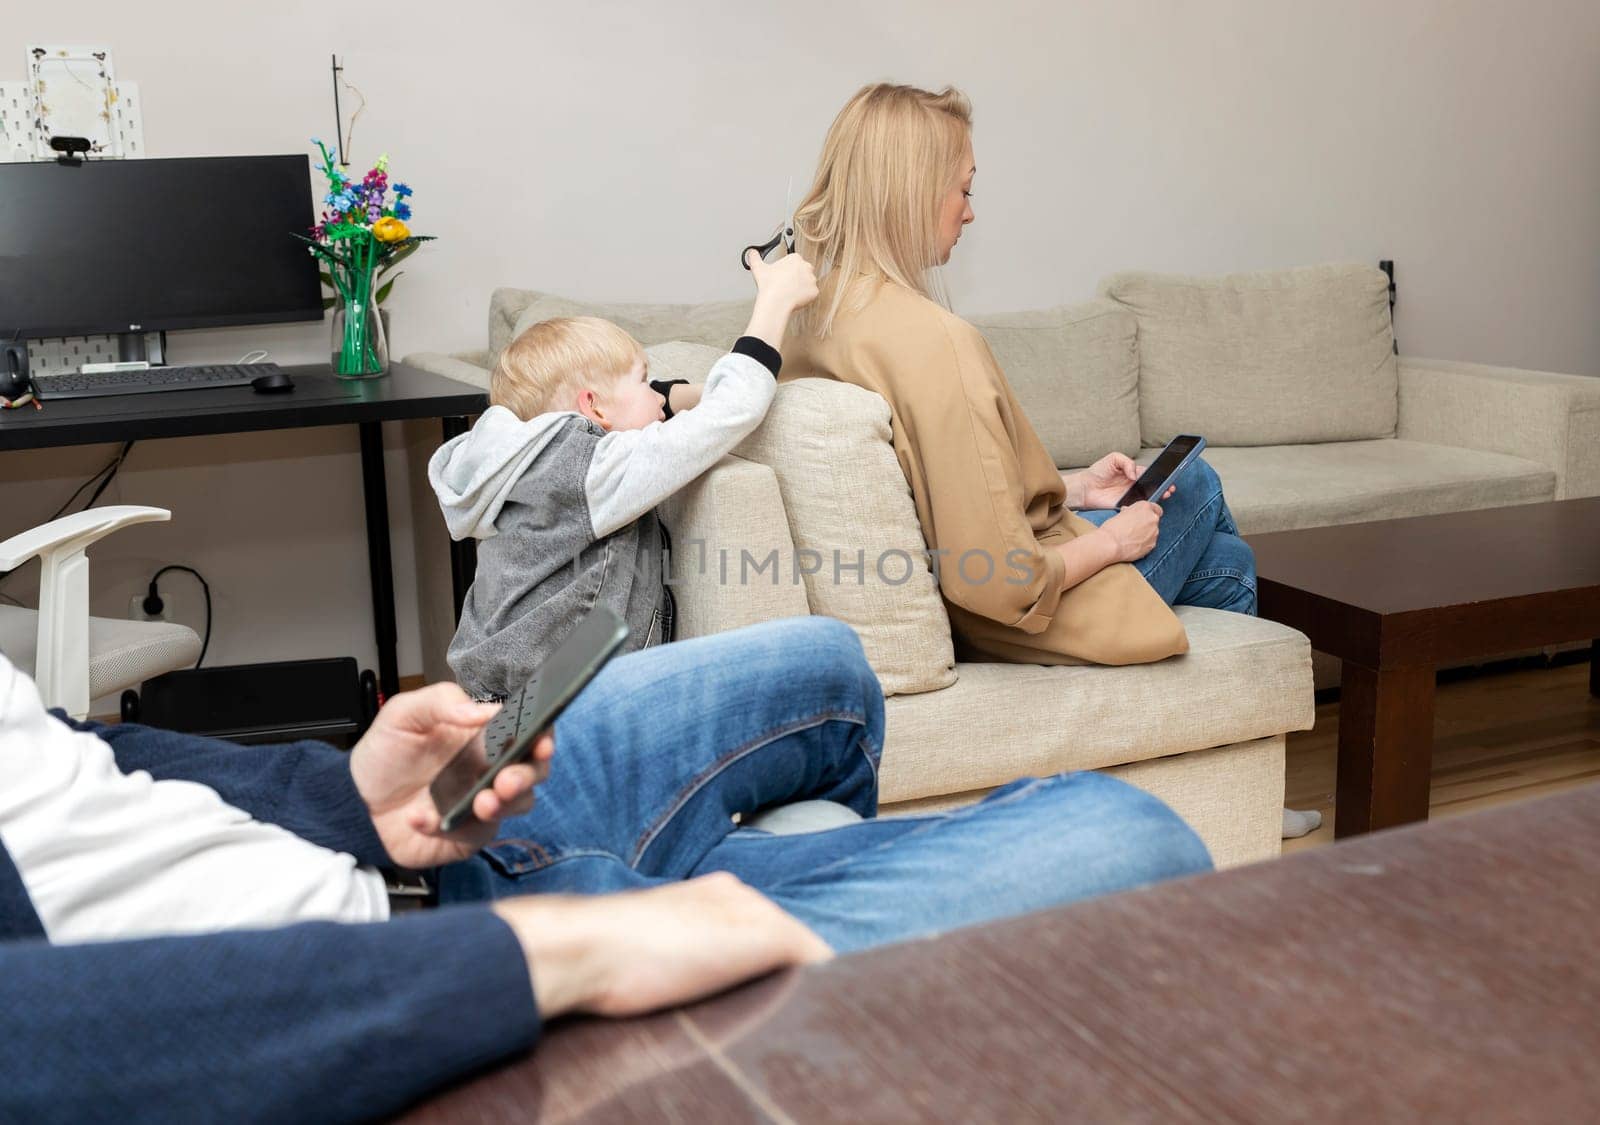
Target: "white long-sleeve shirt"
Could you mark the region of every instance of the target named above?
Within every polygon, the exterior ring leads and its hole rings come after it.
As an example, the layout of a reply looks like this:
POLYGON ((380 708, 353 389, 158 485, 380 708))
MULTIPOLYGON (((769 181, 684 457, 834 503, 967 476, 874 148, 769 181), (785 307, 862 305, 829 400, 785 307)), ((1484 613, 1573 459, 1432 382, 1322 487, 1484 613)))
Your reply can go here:
POLYGON ((312 844, 279 827, 256 821, 201 783, 154 779, 145 771, 121 772, 109 745, 91 733, 75 731, 48 714, 32 681, 0 654, 0 839, 14 862, 50 941, 61 943, 283 925, 306 920, 373 921, 388 917, 388 901, 381 876, 348 856, 312 844))

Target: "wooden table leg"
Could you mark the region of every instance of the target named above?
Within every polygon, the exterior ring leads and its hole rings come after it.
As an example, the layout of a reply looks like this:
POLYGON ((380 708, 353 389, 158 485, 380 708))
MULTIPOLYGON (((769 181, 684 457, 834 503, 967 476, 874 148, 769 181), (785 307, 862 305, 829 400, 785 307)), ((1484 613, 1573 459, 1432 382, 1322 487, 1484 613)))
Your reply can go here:
POLYGON ((1343 665, 1338 740, 1336 818, 1335 836, 1342 838, 1428 818, 1435 693, 1435 670, 1431 667, 1409 667, 1379 671, 1346 661, 1343 665))
POLYGON ((1600 698, 1600 637, 1591 642, 1589 685, 1590 695, 1600 698))

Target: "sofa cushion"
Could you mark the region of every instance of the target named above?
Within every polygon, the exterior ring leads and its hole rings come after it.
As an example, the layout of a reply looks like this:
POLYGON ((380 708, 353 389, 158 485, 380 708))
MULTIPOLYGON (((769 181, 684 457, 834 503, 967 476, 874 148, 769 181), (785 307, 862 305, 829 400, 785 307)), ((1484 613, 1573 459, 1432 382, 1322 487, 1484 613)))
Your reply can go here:
POLYGON ((1124 307, 1103 299, 1058 308, 973 317, 972 321, 986 339, 1038 435, 1058 466, 1089 464, 1113 449, 1132 454, 1140 445, 1138 327, 1137 319, 1124 307))
POLYGON ((710 470, 658 506, 658 514, 670 535, 671 549, 668 572, 676 605, 676 638, 682 640, 810 612, 805 592, 795 572, 794 549, 775 475, 769 467, 727 455, 710 470), (775 551, 780 565, 772 572, 740 579, 740 550, 764 560, 775 551), (721 549, 734 544, 731 563, 725 565, 721 549))
POLYGON ((1204 455, 1223 481, 1225 495, 1243 533, 1250 534, 1495 507, 1555 499, 1555 474, 1549 467, 1510 456, 1441 445, 1389 439, 1357 442, 1242 448, 1208 448, 1204 455))
POLYGON ((491 365, 510 341, 531 325, 550 318, 565 316, 594 316, 613 321, 646 347, 678 339, 728 350, 747 325, 753 302, 749 300, 685 304, 651 304, 580 301, 530 290, 496 289, 490 302, 489 339, 491 365))
POLYGON ((770 466, 776 474, 812 612, 839 618, 854 627, 887 695, 934 691, 955 682, 953 646, 948 618, 931 571, 910 491, 892 446, 889 405, 876 393, 832 380, 800 379, 782 384, 765 421, 736 451, 737 455, 770 466))
POLYGON ((1312 726, 1314 707, 1309 643, 1301 633, 1277 623, 1217 610, 1181 606, 1177 611, 1191 641, 1188 654, 1155 663, 1118 667, 960 663, 958 682, 938 693, 887 702, 887 731, 880 772, 880 799, 883 804, 992 787, 1020 777, 1101 768, 1271 736, 1312 726))
POLYGON ((1393 437, 1397 427, 1398 377, 1385 275, 1375 267, 1334 265, 1208 278, 1139 273, 1120 273, 1102 282, 1102 292, 1131 310, 1138 318, 1141 434, 1145 445, 1163 445, 1179 433, 1199 433, 1215 446, 1251 446, 1393 437))
POLYGON ((648 364, 648 377, 652 380, 671 380, 684 379, 696 384, 703 384, 712 368, 729 350, 725 347, 717 347, 684 341, 673 341, 645 347, 648 364))

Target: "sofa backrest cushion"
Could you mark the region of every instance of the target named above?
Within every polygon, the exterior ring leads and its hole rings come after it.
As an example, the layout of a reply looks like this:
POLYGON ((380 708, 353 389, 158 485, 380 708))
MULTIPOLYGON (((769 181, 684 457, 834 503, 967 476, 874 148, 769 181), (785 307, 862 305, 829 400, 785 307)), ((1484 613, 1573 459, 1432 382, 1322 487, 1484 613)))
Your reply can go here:
POLYGON ((702 303, 697 305, 675 304, 605 303, 574 300, 530 290, 502 288, 495 290, 491 299, 489 326, 490 366, 497 362, 501 351, 526 328, 545 319, 564 316, 597 316, 613 321, 645 346, 681 340, 728 350, 747 325, 753 301, 749 300, 702 303))
POLYGON ((1131 312, 1114 302, 1102 299, 1057 308, 971 317, 971 322, 985 337, 1039 437, 1059 468, 1084 467, 1113 449, 1135 455, 1140 447, 1138 322, 1131 312))
POLYGON ((878 394, 852 385, 821 379, 801 379, 782 384, 765 421, 735 452, 738 456, 770 466, 776 474, 812 612, 837 618, 854 627, 887 696, 936 690, 955 682, 954 653, 949 620, 932 573, 910 491, 892 446, 889 405, 878 394))
POLYGON ((1205 278, 1147 273, 1119 273, 1103 281, 1101 291, 1137 316, 1141 434, 1145 446, 1159 446, 1181 433, 1201 433, 1212 446, 1246 446, 1373 439, 1395 436, 1398 407, 1398 376, 1385 274, 1376 268, 1358 265, 1330 265, 1205 278))

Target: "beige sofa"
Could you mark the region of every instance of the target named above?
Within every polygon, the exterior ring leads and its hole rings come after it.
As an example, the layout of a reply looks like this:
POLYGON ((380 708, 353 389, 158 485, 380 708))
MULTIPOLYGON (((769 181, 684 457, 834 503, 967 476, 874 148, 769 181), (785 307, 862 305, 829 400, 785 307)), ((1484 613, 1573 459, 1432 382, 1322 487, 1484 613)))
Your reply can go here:
MULTIPOLYGON (((1312 724, 1312 658, 1304 636, 1276 624, 1208 610, 1181 609, 1192 651, 1160 664, 1127 668, 1002 665, 957 661, 904 480, 891 451, 886 403, 859 388, 805 379, 782 387, 769 418, 751 439, 667 506, 664 514, 675 539, 681 635, 697 635, 791 614, 829 613, 855 626, 889 696, 881 792, 887 814, 965 802, 1017 776, 1080 768, 1103 769, 1159 794, 1196 827, 1222 866, 1266 858, 1278 852, 1285 733, 1312 724)), ((1180 430, 1204 433, 1242 529, 1248 533, 1600 493, 1600 380, 1394 357, 1384 276, 1371 268, 1338 266, 1210 279, 1124 274, 1108 279, 1098 300, 1061 308, 976 318, 1046 445, 1063 468, 1084 465, 1110 450, 1147 451, 1180 430)), ((582 304, 526 290, 500 289, 492 298, 486 351, 408 356, 406 362, 478 385, 519 328, 549 316, 588 313, 614 318, 648 346, 654 371, 699 378, 743 326, 747 302, 668 306, 582 304)), ((438 678, 451 626, 447 575, 421 564, 424 649, 438 678)), ((443 558, 443 530, 419 471, 412 473, 420 560, 443 558)), ((414 449, 418 470, 436 439, 422 433, 414 449)))

